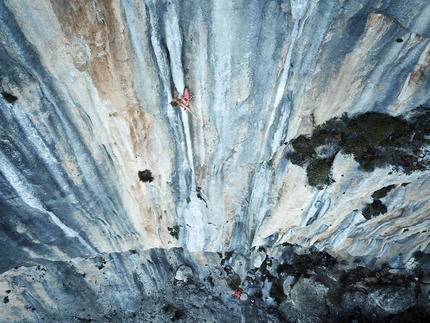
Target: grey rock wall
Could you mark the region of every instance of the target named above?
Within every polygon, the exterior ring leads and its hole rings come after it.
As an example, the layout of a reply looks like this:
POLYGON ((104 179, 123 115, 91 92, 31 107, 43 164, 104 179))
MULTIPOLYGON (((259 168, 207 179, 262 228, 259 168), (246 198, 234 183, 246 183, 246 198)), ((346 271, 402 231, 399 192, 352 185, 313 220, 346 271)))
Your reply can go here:
MULTIPOLYGON (((331 171, 334 182, 320 190, 308 184, 305 169, 291 163, 286 157, 292 149, 290 141, 300 135, 310 135, 314 126, 335 117, 373 111, 407 118, 417 106, 429 107, 430 7, 425 1, 295 1, 192 1, 148 0, 94 1, 0 0, 0 244, 0 283, 8 286, 20 279, 19 302, 1 304, 8 321, 37 321, 70 303, 85 304, 85 294, 105 293, 112 285, 89 285, 76 273, 89 266, 95 282, 103 280, 98 267, 91 267, 99 257, 111 258, 131 252, 168 254, 181 247, 187 255, 182 262, 199 274, 189 288, 197 288, 202 297, 220 297, 196 287, 204 277, 204 264, 192 261, 202 252, 213 255, 230 251, 237 255, 229 260, 243 277, 247 269, 262 263, 265 257, 258 249, 289 243, 326 250, 348 265, 355 260, 368 267, 389 263, 392 268, 414 270, 414 252, 429 250, 428 215, 429 171, 406 172, 388 167, 365 173, 351 155, 336 154, 331 171), (395 186, 382 200, 388 212, 367 221, 361 212, 372 200, 372 193, 391 184, 395 186), (181 92, 186 85, 194 95, 191 106, 197 117, 170 106, 174 86, 181 92), (38 273, 37 265, 58 274, 46 274, 43 283, 22 278, 38 273), (152 182, 139 181, 138 172, 149 168, 154 178, 152 182), (67 288, 56 281, 77 280, 67 288), (177 228, 178 240, 169 228, 177 228)), ((155 268, 137 273, 132 269, 143 260, 130 258, 112 269, 114 291, 94 300, 93 320, 102 320, 103 315, 111 316, 121 307, 121 315, 134 321, 132 307, 141 306, 140 297, 150 295, 173 279, 164 260, 153 260, 155 268), (121 287, 128 291, 133 301, 128 305, 122 300, 121 287), (106 305, 111 298, 115 305, 106 305)), ((256 314, 232 300, 223 286, 216 314, 230 307, 239 321, 256 314)), ((257 317, 281 318, 260 305, 257 317)), ((76 314, 78 304, 67 314, 76 321, 87 318, 76 314)), ((166 313, 175 314, 180 307, 168 307, 166 313)), ((283 259, 281 248, 271 255, 283 259)), ((380 315, 397 314, 394 310, 387 310, 380 315)), ((211 312, 215 321, 224 320, 211 312)), ((163 307, 157 307, 157 319, 163 307)))
MULTIPOLYGON (((385 268, 380 271, 373 271, 361 266, 347 268, 342 264, 331 261, 329 255, 313 251, 309 253, 291 245, 279 247, 271 251, 283 252, 283 256, 262 261, 254 278, 245 279, 253 266, 244 258, 239 262, 240 255, 230 255, 223 258, 217 253, 190 253, 180 248, 162 249, 155 248, 145 251, 134 250, 118 253, 100 253, 95 257, 83 258, 77 257, 68 261, 53 261, 41 259, 33 265, 18 266, 2 274, 0 282, 1 294, 2 322, 9 322, 165 322, 178 321, 183 322, 226 321, 265 322, 324 322, 337 321, 402 322, 413 317, 418 322, 425 322, 428 317, 428 305, 430 293, 428 286, 428 270, 423 275, 408 274, 404 271, 385 268), (244 290, 240 301, 233 298, 233 294, 239 287, 244 290), (227 275, 223 267, 231 262, 234 273, 227 275)), ((421 264, 430 260, 420 259, 421 264)))

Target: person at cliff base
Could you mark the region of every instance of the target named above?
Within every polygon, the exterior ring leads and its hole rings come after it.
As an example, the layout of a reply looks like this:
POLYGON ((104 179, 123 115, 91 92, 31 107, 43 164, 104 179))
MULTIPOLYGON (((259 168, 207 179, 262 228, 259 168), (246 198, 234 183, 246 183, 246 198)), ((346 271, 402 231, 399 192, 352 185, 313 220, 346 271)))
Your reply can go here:
POLYGON ((242 294, 242 290, 240 287, 233 295, 236 299, 240 300, 242 294))
POLYGON ((231 266, 227 265, 224 267, 224 271, 228 274, 226 275, 229 275, 233 273, 233 270, 231 266))

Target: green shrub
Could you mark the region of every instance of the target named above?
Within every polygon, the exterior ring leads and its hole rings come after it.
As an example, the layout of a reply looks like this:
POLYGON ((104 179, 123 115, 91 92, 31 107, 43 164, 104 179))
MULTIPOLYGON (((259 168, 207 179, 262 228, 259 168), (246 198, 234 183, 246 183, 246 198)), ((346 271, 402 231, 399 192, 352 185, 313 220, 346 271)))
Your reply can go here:
POLYGON ((308 160, 305 155, 292 151, 294 152, 290 152, 287 157, 293 164, 300 166, 304 166, 308 161, 308 160))
POLYGON ((409 121, 402 118, 374 112, 365 113, 349 118, 345 112, 341 118, 333 118, 320 125, 316 126, 310 138, 301 135, 291 141, 293 150, 286 156, 294 164, 307 168, 308 184, 321 188, 323 184, 330 184, 330 171, 333 160, 321 151, 319 157, 315 148, 326 145, 331 157, 339 152, 352 155, 364 171, 372 171, 376 168, 391 165, 396 169, 401 170, 408 174, 414 171, 423 171, 430 168, 430 164, 419 160, 420 151, 424 145, 430 144, 428 137, 430 133, 430 109, 421 107, 414 110, 415 114, 409 121))
POLYGON ((176 225, 172 227, 168 227, 168 231, 169 231, 171 236, 177 238, 175 239, 179 240, 179 233, 180 229, 179 226, 176 225))
POLYGON ((424 138, 429 135, 430 135, 430 127, 428 126, 430 123, 430 110, 429 108, 419 107, 414 111, 415 115, 411 118, 411 122, 414 126, 414 138, 413 142, 424 142, 422 141, 429 143, 430 140, 424 138))
POLYGON ((407 142, 411 137, 413 130, 406 120, 402 118, 374 112, 369 112, 357 116, 349 120, 348 121, 348 129, 356 134, 357 136, 365 138, 369 145, 376 146, 391 146, 393 143, 400 144, 407 142))
POLYGON ((310 141, 313 147, 315 148, 329 143, 335 141, 339 144, 342 145, 348 132, 346 127, 346 123, 341 119, 337 118, 332 118, 323 124, 316 127, 313 132, 310 141))
POLYGON ((395 185, 390 185, 385 187, 384 187, 379 190, 375 191, 371 196, 375 199, 379 199, 385 197, 389 191, 390 192, 393 188, 394 190, 395 185))
POLYGON ((306 157, 310 157, 316 154, 314 148, 312 147, 310 139, 302 135, 300 135, 300 136, 292 140, 291 143, 295 151, 305 156, 306 157))
POLYGON ((320 187, 324 184, 330 184, 330 172, 333 160, 334 159, 323 159, 315 158, 317 159, 312 159, 306 169, 308 181, 311 186, 320 187))
POLYGON ((146 169, 147 170, 139 171, 138 174, 139 180, 145 182, 152 182, 154 179, 150 170, 146 169))
POLYGON ((380 214, 384 214, 387 212, 387 208, 380 200, 376 199, 375 198, 371 204, 367 204, 365 208, 363 209, 362 214, 368 221, 370 218, 378 216, 380 214))

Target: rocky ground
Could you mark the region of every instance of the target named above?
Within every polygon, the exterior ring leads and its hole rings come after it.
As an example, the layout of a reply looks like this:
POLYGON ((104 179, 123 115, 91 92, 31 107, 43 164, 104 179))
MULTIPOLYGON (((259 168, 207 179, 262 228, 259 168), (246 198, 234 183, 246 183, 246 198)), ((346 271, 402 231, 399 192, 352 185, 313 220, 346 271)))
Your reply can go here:
POLYGON ((361 265, 358 258, 354 264, 345 264, 326 253, 285 244, 274 248, 254 250, 253 254, 275 254, 280 256, 274 257, 267 256, 256 269, 248 257, 230 252, 224 254, 208 253, 189 253, 179 248, 167 250, 157 249, 141 252, 134 250, 126 253, 112 254, 69 262, 46 262, 18 267, 2 274, 0 283, 2 322, 172 322, 354 322, 428 322, 430 315, 430 255, 418 252, 408 268, 398 268, 395 260, 377 270, 371 270, 361 265), (243 291, 239 300, 232 296, 240 287, 243 291))

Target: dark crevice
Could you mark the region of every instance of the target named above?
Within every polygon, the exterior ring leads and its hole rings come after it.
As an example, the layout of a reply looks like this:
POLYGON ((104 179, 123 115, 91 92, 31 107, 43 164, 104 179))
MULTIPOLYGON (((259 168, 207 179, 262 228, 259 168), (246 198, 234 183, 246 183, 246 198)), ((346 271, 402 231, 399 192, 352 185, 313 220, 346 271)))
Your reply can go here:
POLYGON ((13 103, 18 100, 18 97, 17 97, 12 94, 5 92, 3 92, 1 93, 3 97, 7 102, 12 103, 13 103))

